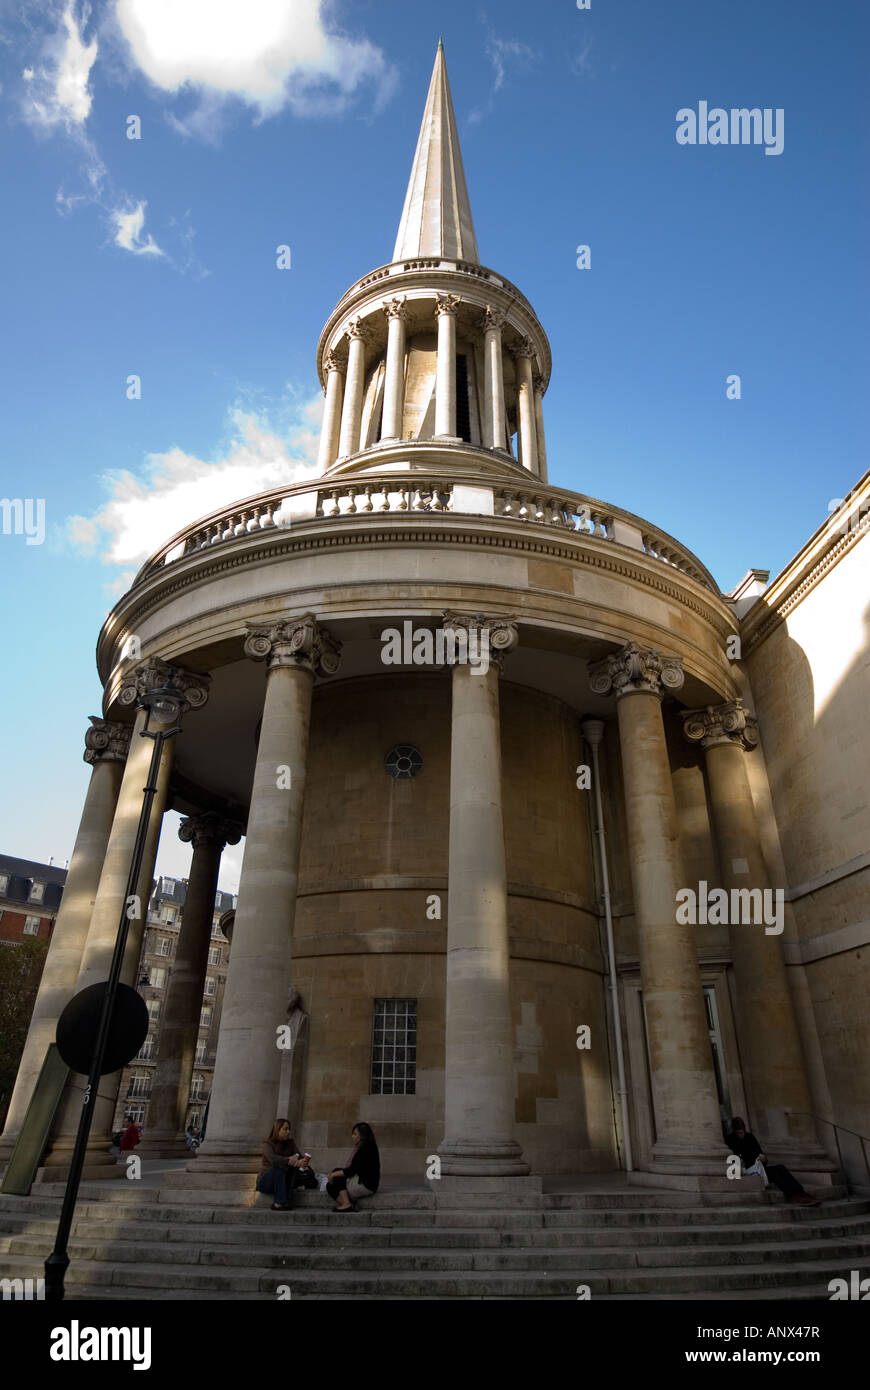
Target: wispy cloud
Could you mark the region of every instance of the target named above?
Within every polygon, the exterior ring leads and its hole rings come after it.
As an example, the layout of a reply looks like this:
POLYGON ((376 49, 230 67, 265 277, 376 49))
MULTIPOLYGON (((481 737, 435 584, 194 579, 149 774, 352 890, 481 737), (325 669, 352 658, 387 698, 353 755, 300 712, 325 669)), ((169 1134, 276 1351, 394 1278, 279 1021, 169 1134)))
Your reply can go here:
POLYGON ((116 229, 115 244, 137 255, 152 255, 161 256, 165 254, 149 234, 142 240, 145 217, 146 202, 140 201, 135 207, 127 211, 118 208, 113 211, 112 218, 116 229))
POLYGON ((98 54, 98 43, 95 37, 86 43, 83 35, 90 17, 87 8, 80 15, 73 4, 68 4, 59 17, 59 27, 44 39, 40 63, 23 68, 22 76, 25 86, 23 113, 28 123, 46 133, 60 126, 69 131, 83 126, 90 113, 93 99, 90 87, 90 75, 98 54))
POLYGON ((493 69, 493 82, 487 100, 482 106, 472 109, 468 117, 468 124, 476 124, 491 115, 494 109, 496 94, 504 88, 507 79, 512 71, 525 69, 534 64, 539 56, 535 50, 518 40, 501 38, 490 27, 483 49, 493 69))
MULTIPOLYGON (((247 410, 237 403, 229 413, 229 437, 215 460, 207 461, 176 447, 149 455, 140 474, 125 470, 108 474, 102 479, 109 499, 90 516, 76 515, 66 519, 66 536, 75 549, 86 555, 98 554, 105 563, 124 567, 137 565, 162 546, 173 533, 214 510, 284 483, 289 484, 319 474, 315 460, 323 401, 320 395, 304 403, 297 392, 293 392, 273 409, 247 410)), ((111 594, 125 591, 136 571, 127 568, 107 586, 111 594)))

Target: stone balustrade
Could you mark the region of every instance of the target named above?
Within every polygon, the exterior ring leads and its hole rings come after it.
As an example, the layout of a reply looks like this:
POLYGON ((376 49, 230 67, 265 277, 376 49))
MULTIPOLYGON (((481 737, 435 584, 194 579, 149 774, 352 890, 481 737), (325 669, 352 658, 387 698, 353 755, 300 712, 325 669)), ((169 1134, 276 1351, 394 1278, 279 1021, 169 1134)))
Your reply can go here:
POLYGON ((477 516, 497 523, 501 521, 557 528, 605 543, 614 543, 638 550, 717 592, 714 580, 693 556, 670 537, 649 528, 646 523, 619 508, 608 508, 583 495, 537 487, 510 487, 477 480, 461 481, 417 474, 391 474, 340 481, 305 483, 267 493, 212 516, 174 537, 166 546, 146 563, 135 579, 133 588, 163 569, 203 551, 243 539, 254 540, 270 532, 301 524, 336 523, 391 514, 477 516))

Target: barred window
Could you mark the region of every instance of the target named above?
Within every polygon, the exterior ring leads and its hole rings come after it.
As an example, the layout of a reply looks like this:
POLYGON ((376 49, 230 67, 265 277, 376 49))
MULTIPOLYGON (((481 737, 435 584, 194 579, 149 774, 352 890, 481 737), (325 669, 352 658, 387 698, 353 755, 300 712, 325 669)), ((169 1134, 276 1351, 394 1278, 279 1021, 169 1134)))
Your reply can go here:
POLYGON ((146 1038, 137 1056, 138 1060, 153 1060, 154 1056, 155 1040, 154 1036, 150 1035, 146 1038))
POLYGON ((195 1057, 195 1064, 200 1064, 204 1063, 206 1054, 206 1040, 197 1041, 195 1057))
POLYGON ((371 1077, 370 1094, 415 1094, 416 1080, 417 999, 381 999, 374 1000, 371 1077))

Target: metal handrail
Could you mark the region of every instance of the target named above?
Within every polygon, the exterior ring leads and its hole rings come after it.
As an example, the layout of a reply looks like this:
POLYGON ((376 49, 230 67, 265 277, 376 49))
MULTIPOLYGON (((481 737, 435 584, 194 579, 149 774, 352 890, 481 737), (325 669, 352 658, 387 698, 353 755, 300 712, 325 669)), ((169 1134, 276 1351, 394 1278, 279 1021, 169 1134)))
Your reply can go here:
POLYGON ((829 1120, 818 1116, 811 1112, 784 1112, 788 1115, 792 1115, 811 1118, 818 1122, 828 1125, 833 1129, 837 1149, 839 1169, 843 1176, 847 1189, 851 1194, 852 1188, 848 1174, 843 1165, 839 1136, 840 1131, 859 1139, 861 1146, 861 1151, 868 1177, 868 1185, 870 1185, 870 1161, 868 1157, 866 1146, 870 1141, 867 1137, 829 1120))

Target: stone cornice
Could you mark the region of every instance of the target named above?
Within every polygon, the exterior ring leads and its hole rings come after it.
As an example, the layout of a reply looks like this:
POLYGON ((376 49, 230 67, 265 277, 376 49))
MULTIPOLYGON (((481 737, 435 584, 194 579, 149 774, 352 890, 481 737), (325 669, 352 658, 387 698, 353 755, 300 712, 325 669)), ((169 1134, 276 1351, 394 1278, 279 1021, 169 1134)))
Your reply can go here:
POLYGON ((358 518, 353 526, 335 525, 323 531, 323 521, 265 533, 254 543, 250 537, 227 543, 216 553, 196 553, 179 561, 168 571, 157 571, 116 604, 100 635, 96 659, 104 685, 111 673, 110 659, 115 640, 108 637, 109 629, 133 631, 145 615, 192 587, 235 570, 289 556, 322 552, 362 545, 370 547, 410 544, 478 546, 567 561, 626 578, 681 604, 713 627, 723 644, 734 628, 725 603, 692 579, 660 565, 656 560, 611 542, 601 542, 581 534, 558 531, 551 537, 541 528, 534 534, 521 523, 498 519, 494 527, 489 519, 437 513, 422 526, 419 516, 392 514, 388 526, 376 517, 358 518))
POLYGON ((846 500, 847 506, 830 516, 806 543, 793 559, 770 584, 745 616, 741 624, 744 657, 769 635, 826 575, 870 530, 870 470, 859 481, 846 500))

